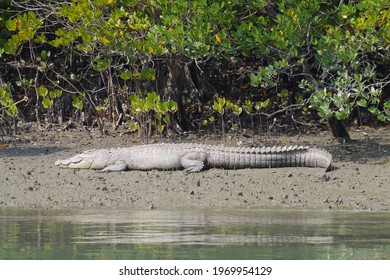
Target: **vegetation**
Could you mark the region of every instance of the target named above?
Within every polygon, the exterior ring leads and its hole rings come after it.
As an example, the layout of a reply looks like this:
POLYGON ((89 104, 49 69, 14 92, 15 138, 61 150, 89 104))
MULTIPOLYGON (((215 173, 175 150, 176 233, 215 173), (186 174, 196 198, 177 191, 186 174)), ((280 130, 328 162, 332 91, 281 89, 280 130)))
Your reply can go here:
POLYGON ((10 126, 19 119, 60 123, 71 118, 77 120, 84 116, 85 125, 98 126, 103 134, 109 121, 113 129, 123 125, 145 136, 155 132, 184 131, 215 124, 215 119, 220 119, 221 130, 249 127, 253 132, 258 124, 274 122, 297 125, 330 125, 336 137, 349 137, 341 121, 357 120, 361 125, 375 117, 380 122, 390 122, 389 75, 390 6, 387 0, 335 1, 304 0, 256 1, 193 1, 83 0, 43 0, 19 1, 5 0, 0 3, 0 111, 2 125, 10 126))

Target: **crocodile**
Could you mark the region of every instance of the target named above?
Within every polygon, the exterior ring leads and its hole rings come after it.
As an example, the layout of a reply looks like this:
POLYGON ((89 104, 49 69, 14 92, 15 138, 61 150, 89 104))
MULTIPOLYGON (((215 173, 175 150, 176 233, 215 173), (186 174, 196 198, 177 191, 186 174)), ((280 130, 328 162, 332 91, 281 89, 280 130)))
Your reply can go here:
POLYGON ((173 143, 161 143, 159 144, 136 145, 131 147, 102 149, 92 149, 76 155, 67 159, 57 160, 54 165, 64 168, 89 169, 94 169, 109 172, 114 171, 137 170, 149 170, 153 169, 164 170, 172 170, 183 169, 188 172, 198 172, 207 168, 220 168, 231 169, 254 168, 291 167, 317 167, 326 168, 326 171, 332 170, 332 155, 325 150, 306 146, 286 146, 264 147, 226 147, 206 144, 186 143, 175 144, 173 143))

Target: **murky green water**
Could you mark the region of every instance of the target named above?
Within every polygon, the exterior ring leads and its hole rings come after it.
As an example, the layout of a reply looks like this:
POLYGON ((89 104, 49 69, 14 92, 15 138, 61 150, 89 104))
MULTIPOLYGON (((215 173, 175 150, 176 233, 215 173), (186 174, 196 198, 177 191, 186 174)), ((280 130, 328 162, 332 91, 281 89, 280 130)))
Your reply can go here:
POLYGON ((0 259, 390 259, 390 213, 346 212, 286 211, 158 211, 154 210, 144 211, 46 211, 0 210, 0 259))

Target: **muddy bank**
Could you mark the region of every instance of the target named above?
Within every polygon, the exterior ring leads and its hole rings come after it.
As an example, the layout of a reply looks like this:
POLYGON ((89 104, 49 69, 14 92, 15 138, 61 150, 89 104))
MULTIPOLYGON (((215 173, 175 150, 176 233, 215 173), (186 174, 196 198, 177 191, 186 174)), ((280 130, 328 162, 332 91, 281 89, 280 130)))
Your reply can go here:
MULTIPOLYGON (((49 132, 39 135, 25 133, 22 137, 26 141, 16 141, 16 148, 5 145, 0 150, 0 208, 14 207, 31 208, 126 208, 130 209, 231 208, 261 208, 359 210, 386 211, 390 210, 390 129, 385 127, 375 129, 365 128, 350 130, 354 142, 341 144, 334 140, 329 132, 324 132, 294 136, 262 136, 255 139, 255 145, 286 145, 295 144, 313 145, 327 149, 334 155, 334 164, 339 168, 326 174, 323 169, 302 168, 224 170, 211 169, 197 174, 188 174, 182 171, 131 171, 115 173, 100 173, 89 170, 74 170, 60 169, 53 165, 55 160, 68 157, 85 149, 130 146, 134 140, 129 135, 118 133, 103 137, 90 132, 49 132)), ((179 141, 194 141, 204 143, 218 143, 210 137, 203 139, 193 136, 179 141)), ((229 139, 229 145, 250 144, 248 138, 229 139)))

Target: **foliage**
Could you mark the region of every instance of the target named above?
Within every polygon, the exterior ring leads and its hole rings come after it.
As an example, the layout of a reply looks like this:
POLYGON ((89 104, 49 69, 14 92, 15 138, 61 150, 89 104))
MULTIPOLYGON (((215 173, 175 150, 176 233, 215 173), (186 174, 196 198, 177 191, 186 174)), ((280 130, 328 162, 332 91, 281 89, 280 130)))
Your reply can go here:
POLYGON ((62 94, 62 92, 60 89, 50 90, 49 90, 45 87, 41 85, 37 90, 38 94, 42 97, 42 104, 44 108, 48 108, 52 107, 53 103, 56 98, 60 98, 62 94))
POLYGON ((338 7, 331 2, 309 1, 286 1, 280 2, 278 9, 278 14, 270 27, 272 32, 268 34, 262 34, 263 42, 268 42, 265 48, 269 56, 273 55, 276 59, 271 58, 268 65, 260 68, 257 74, 252 74, 251 79, 253 85, 268 88, 274 87, 282 80, 281 76, 286 74, 291 77, 302 77, 298 86, 307 93, 307 100, 324 120, 333 116, 341 120, 350 118, 352 111, 358 106, 363 107, 383 121, 389 121, 386 106, 379 110, 383 87, 389 84, 389 73, 379 73, 378 68, 381 64, 389 64, 390 20, 389 4, 385 1, 365 1, 342 3, 338 7))
POLYGON ((1 108, 0 106, 0 111, 4 110, 7 115, 12 116, 17 114, 18 110, 16 105, 12 97, 10 92, 0 87, 0 102, 1 108))
POLYGON ((9 54, 15 54, 18 49, 20 44, 27 42, 31 40, 35 37, 37 30, 41 27, 43 23, 43 19, 37 17, 35 13, 31 11, 23 14, 16 15, 17 17, 6 21, 6 28, 10 31, 16 32, 11 37, 4 45, 4 51, 9 54))
POLYGON ((131 125, 132 131, 138 129, 139 133, 141 137, 150 135, 153 128, 157 129, 161 134, 165 128, 165 125, 169 125, 170 121, 169 114, 177 112, 177 103, 171 100, 165 102, 161 102, 160 97, 156 92, 148 92, 145 98, 137 97, 139 96, 131 96, 129 97, 133 114, 136 116, 137 121, 137 125, 131 125), (148 128, 147 124, 151 124, 148 128))
MULTIPOLYGON (((241 119, 250 116, 253 131, 255 115, 272 111, 289 112, 285 108, 301 108, 303 117, 309 116, 308 110, 314 110, 323 120, 333 117, 341 120, 350 118, 357 109, 365 110, 383 121, 390 121, 389 101, 383 91, 390 82, 389 74, 390 10, 387 0, 335 1, 304 0, 256 1, 170 1, 90 0, 56 1, 54 5, 43 5, 41 0, 26 1, 11 1, 1 13, 0 27, 5 27, 0 34, 0 57, 5 67, 0 74, 12 73, 6 76, 11 86, 1 94, 1 106, 10 110, 11 100, 37 100, 30 110, 50 110, 57 115, 56 105, 70 98, 74 110, 83 110, 96 119, 108 118, 112 123, 118 123, 124 115, 126 122, 135 118, 137 122, 130 125, 131 130, 139 129, 148 135, 152 129, 161 133, 166 130, 172 120, 169 116, 178 112, 181 118, 188 116, 194 124, 202 109, 209 110, 208 116, 215 112, 219 115, 224 129, 224 118, 234 118, 241 124, 241 119), (240 92, 235 85, 230 92, 208 94, 208 85, 216 85, 207 71, 211 65, 234 79, 229 71, 229 63, 241 59, 254 67, 247 68, 240 77, 232 82, 236 85, 241 78, 253 86, 240 92), (172 64, 178 72, 185 72, 190 64, 194 65, 191 74, 172 75, 172 64), (195 84, 196 91, 189 90, 191 83, 195 84), (17 12, 7 12, 11 8, 17 12)), ((213 122, 209 117, 202 123, 213 122)), ((66 108, 71 116, 72 108, 66 108)))

